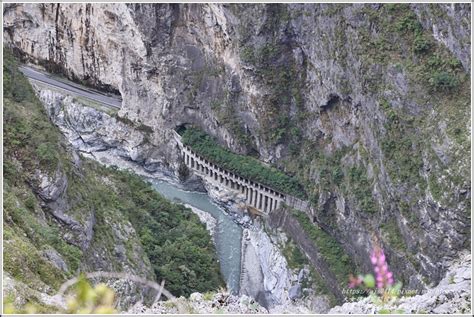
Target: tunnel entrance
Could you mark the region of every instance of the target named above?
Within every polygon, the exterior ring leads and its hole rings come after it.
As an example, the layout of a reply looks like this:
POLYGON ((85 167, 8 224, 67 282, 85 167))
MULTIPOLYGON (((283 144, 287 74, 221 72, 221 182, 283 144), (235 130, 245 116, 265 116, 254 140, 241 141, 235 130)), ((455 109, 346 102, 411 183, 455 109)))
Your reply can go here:
POLYGON ((173 129, 181 136, 182 136, 186 130, 189 125, 190 127, 190 123, 183 123, 178 125, 173 129))

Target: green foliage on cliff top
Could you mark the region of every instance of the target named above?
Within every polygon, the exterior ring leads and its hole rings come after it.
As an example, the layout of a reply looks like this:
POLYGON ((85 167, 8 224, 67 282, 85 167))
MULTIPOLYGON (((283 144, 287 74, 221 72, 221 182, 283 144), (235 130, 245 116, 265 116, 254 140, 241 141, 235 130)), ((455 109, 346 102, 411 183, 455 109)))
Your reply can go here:
POLYGON ((199 154, 221 167, 240 176, 265 185, 270 187, 278 191, 289 194, 302 199, 306 198, 305 192, 301 185, 295 179, 272 167, 266 166, 256 159, 246 156, 236 154, 228 150, 221 146, 206 133, 196 128, 188 127, 182 134, 182 140, 184 144, 189 146, 199 154))
POLYGON ((109 263, 108 270, 123 270, 125 264, 137 271, 150 262, 158 282, 165 278, 167 288, 177 296, 214 290, 223 285, 215 250, 208 232, 191 210, 170 202, 153 190, 151 186, 137 176, 105 167, 93 161, 82 158, 80 164, 76 164, 62 138, 59 129, 50 122, 42 104, 36 97, 29 83, 17 68, 16 62, 9 52, 5 51, 4 70, 4 206, 4 270, 15 279, 25 283, 27 287, 44 292, 54 293, 60 284, 80 270, 94 269, 95 254, 99 254, 109 263), (37 172, 53 175, 58 171, 66 175, 69 184, 58 205, 62 205, 65 214, 73 218, 83 225, 86 217, 94 213, 93 237, 87 250, 82 250, 76 230, 58 221, 51 211, 57 211, 57 206, 49 206, 37 195, 38 185, 37 172), (55 267, 43 254, 48 249, 55 249, 64 260, 68 268, 65 272, 55 267), (114 248, 121 243, 126 254, 118 255, 114 248), (128 238, 119 238, 118 234, 128 238), (145 258, 141 250, 143 245, 145 258))

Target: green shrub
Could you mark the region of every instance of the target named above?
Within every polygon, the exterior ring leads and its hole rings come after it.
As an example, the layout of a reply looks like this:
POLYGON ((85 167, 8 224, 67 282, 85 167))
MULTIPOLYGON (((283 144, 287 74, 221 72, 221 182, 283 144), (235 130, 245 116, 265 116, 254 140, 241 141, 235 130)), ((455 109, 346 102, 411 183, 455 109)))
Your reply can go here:
POLYGON ((416 53, 420 53, 427 52, 430 48, 431 45, 429 41, 422 35, 417 35, 414 40, 413 45, 413 49, 416 53))
POLYGON ((35 201, 34 196, 30 195, 29 195, 25 201, 25 207, 29 209, 30 210, 34 211, 35 207, 35 201))
POLYGON ((408 9, 408 8, 409 7, 404 4, 403 5, 399 5, 400 9, 405 11, 405 13, 401 19, 396 23, 395 27, 397 31, 402 32, 421 32, 422 30, 422 26, 418 20, 415 13, 408 9))
POLYGON ((4 48, 3 71, 3 77, 4 97, 9 97, 16 102, 20 102, 30 100, 34 97, 34 93, 24 75, 18 70, 17 63, 13 56, 9 50, 4 48))
POLYGON ((398 116, 396 112, 387 100, 383 99, 379 102, 379 104, 383 110, 387 118, 390 122, 394 122, 398 121, 398 116))
POLYGON ((36 153, 40 161, 46 165, 52 166, 56 166, 58 159, 58 155, 53 144, 47 143, 40 143, 36 149, 36 153))
POLYGON ((349 180, 350 188, 351 192, 357 200, 362 211, 369 213, 375 213, 377 210, 375 202, 372 195, 372 186, 368 180, 366 172, 362 168, 356 167, 351 167, 349 170, 349 180))
POLYGON ((304 265, 308 264, 308 260, 306 257, 294 243, 290 240, 288 241, 287 241, 283 249, 282 248, 282 252, 284 256, 287 261, 289 267, 293 269, 301 269, 304 265))
POLYGON ((253 64, 255 61, 255 57, 253 48, 249 46, 246 46, 241 49, 241 54, 240 54, 242 61, 253 64))
POLYGON ((458 82, 457 78, 453 75, 445 71, 436 71, 432 76, 429 81, 430 85, 435 88, 445 90, 449 90, 454 88, 458 86, 458 82))

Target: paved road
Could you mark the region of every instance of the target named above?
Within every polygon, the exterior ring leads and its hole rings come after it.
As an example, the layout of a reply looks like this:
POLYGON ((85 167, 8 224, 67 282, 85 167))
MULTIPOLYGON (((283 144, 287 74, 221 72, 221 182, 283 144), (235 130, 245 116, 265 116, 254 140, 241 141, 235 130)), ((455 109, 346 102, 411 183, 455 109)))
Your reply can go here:
POLYGON ((121 97, 116 95, 106 94, 80 85, 64 79, 59 80, 55 78, 51 75, 47 73, 37 70, 27 66, 22 66, 18 68, 25 76, 29 78, 43 83, 51 86, 63 89, 73 94, 87 98, 114 108, 120 108, 122 103, 121 97))

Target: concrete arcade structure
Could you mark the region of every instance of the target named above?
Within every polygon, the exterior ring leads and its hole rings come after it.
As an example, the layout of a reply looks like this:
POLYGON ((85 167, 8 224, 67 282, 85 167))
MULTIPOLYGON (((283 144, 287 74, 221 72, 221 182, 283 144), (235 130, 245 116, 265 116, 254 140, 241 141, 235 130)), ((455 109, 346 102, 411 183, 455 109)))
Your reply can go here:
POLYGON ((291 196, 286 195, 260 183, 254 182, 226 170, 220 167, 197 154, 189 147, 182 143, 180 135, 174 131, 176 140, 181 150, 181 155, 186 166, 198 175, 206 179, 217 187, 224 186, 228 189, 232 190, 245 196, 247 205, 251 206, 261 212, 267 214, 280 207, 281 203, 283 202, 292 207, 304 211, 308 206, 307 202, 303 201, 291 196))

